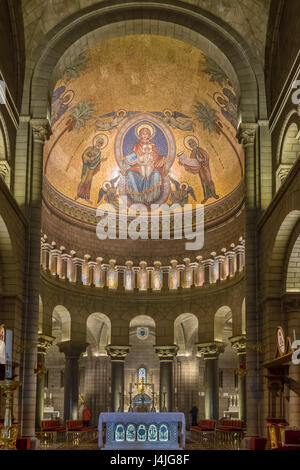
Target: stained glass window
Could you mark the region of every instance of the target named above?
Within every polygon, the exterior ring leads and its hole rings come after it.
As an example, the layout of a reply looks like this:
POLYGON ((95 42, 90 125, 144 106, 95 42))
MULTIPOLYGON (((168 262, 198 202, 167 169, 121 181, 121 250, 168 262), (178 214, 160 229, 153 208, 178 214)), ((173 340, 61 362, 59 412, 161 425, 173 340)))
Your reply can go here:
POLYGON ((138 387, 139 393, 142 393, 143 389, 143 384, 147 383, 146 382, 146 368, 142 367, 138 369, 138 387))

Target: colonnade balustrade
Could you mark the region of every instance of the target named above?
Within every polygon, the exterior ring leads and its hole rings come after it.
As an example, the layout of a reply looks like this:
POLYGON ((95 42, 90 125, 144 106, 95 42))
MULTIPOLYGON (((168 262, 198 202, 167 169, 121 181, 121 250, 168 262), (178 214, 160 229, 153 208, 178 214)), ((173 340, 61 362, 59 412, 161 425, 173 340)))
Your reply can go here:
POLYGON ((103 257, 98 257, 94 262, 89 255, 85 255, 83 259, 77 256, 75 251, 66 252, 64 246, 58 249, 55 242, 48 243, 46 234, 41 238, 41 268, 46 272, 58 280, 88 287, 105 288, 112 290, 117 290, 146 292, 150 291, 157 292, 164 290, 175 291, 181 288, 184 289, 197 288, 222 282, 232 278, 244 271, 245 263, 245 243, 241 237, 238 245, 231 244, 230 249, 222 249, 220 254, 213 252, 208 260, 197 255, 195 262, 188 258, 183 259, 184 264, 179 264, 177 260, 171 260, 169 266, 162 266, 161 261, 156 261, 153 266, 147 266, 146 261, 141 261, 138 266, 134 266, 132 261, 128 260, 124 266, 117 265, 115 260, 111 259, 108 264, 103 262, 103 257))

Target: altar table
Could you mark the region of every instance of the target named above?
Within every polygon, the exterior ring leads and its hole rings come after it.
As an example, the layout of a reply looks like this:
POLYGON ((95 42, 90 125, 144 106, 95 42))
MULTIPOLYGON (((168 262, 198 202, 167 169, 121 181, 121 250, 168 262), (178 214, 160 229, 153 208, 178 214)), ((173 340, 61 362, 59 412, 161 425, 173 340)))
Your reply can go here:
POLYGON ((98 446, 104 450, 141 450, 145 449, 162 450, 177 450, 184 449, 185 445, 186 426, 184 413, 143 413, 139 412, 135 413, 125 412, 127 413, 101 413, 99 417, 98 427, 99 435, 98 446))

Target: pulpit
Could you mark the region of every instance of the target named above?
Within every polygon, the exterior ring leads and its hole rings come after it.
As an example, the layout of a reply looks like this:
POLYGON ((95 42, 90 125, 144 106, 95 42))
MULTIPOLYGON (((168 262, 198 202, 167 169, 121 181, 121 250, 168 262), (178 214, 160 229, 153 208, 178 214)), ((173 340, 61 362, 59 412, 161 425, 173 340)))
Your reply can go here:
POLYGON ((98 429, 99 433, 99 439, 98 444, 100 449, 109 450, 182 450, 185 446, 185 432, 186 428, 185 421, 185 417, 183 413, 148 413, 138 412, 136 413, 101 413, 99 417, 98 429))

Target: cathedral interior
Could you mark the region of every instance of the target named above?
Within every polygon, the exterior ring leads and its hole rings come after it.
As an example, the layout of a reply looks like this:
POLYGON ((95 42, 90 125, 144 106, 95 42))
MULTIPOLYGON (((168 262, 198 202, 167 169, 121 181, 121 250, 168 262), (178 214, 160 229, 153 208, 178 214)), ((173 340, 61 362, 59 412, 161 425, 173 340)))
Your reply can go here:
POLYGON ((254 449, 263 442, 265 449, 283 448, 295 433, 300 447, 300 314, 300 0, 1 0, 0 34, 0 323, 5 329, 5 347, 12 350, 0 367, 0 447, 24 445, 31 449, 88 446, 97 450, 97 424, 101 413, 183 413, 187 449, 254 449), (92 431, 85 441, 67 429, 70 423, 87 422, 92 431), (202 427, 213 423, 213 433, 202 427), (86 407, 91 412, 87 419, 83 418, 86 407), (68 430, 59 439, 60 429, 68 430))

